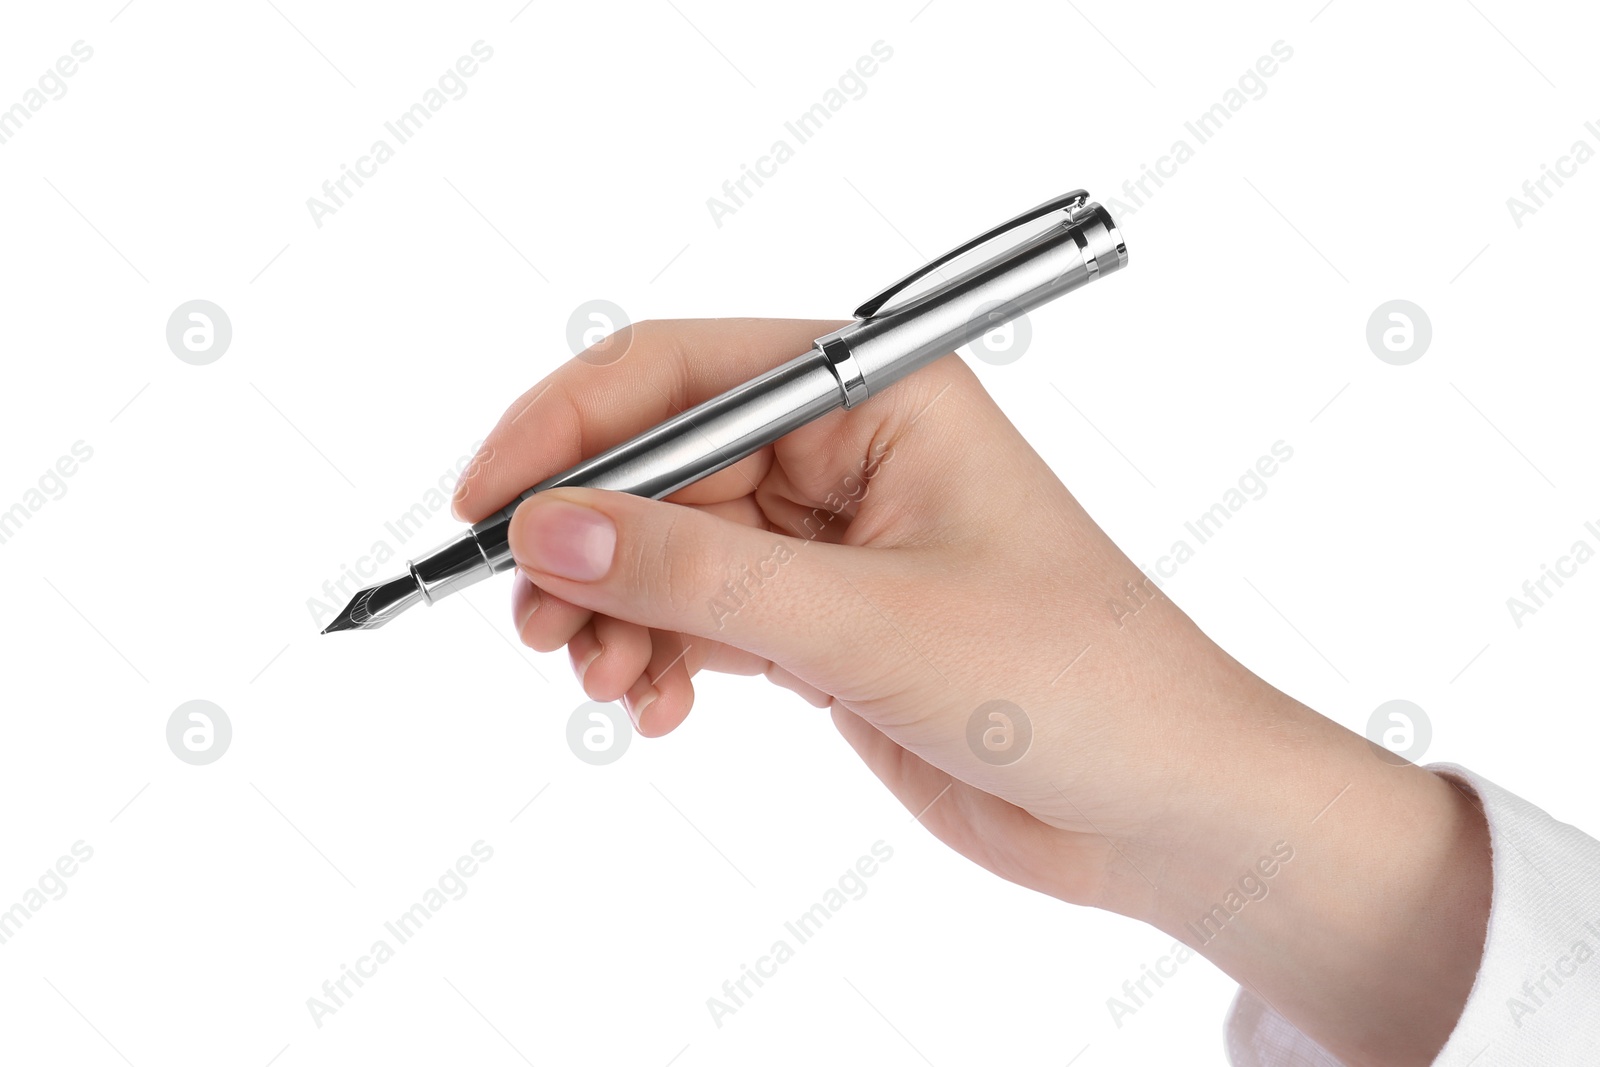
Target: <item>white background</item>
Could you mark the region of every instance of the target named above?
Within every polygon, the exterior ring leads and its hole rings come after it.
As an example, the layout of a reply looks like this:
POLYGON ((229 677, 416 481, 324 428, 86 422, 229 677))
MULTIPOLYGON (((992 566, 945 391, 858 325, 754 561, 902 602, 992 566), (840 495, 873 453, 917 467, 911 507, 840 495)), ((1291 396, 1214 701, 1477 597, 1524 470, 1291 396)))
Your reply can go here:
MULTIPOLYGON (((564 730, 582 697, 562 654, 539 656, 512 644, 505 583, 496 581, 377 633, 320 637, 309 601, 464 457, 516 394, 565 360, 568 315, 598 296, 643 317, 841 315, 884 282, 1006 216, 1077 185, 1106 200, 1184 137, 1196 154, 1145 204, 1122 214, 1129 269, 1033 315, 1033 346, 1015 364, 977 368, 1017 424, 1133 559, 1148 567, 1277 440, 1295 455, 1166 588, 1222 644, 1282 688, 1357 731, 1383 700, 1415 700, 1433 724, 1427 759, 1461 762, 1591 832, 1598 562, 1516 627, 1505 602, 1600 520, 1594 469, 1596 161, 1516 227, 1505 202, 1600 119, 1593 11, 1581 5, 1346 0, 1216 5, 818 2, 790 9, 699 0, 610 5, 503 2, 317 5, 298 0, 103 0, 6 10, 0 36, 0 107, 10 107, 79 39, 95 54, 0 150, 4 382, 0 509, 11 507, 80 439, 94 454, 0 549, 6 665, 0 909, 15 903, 79 839, 94 855, 0 950, 0 1059, 81 1064, 602 1063, 1218 1063, 1230 981, 1197 959, 1119 1028, 1105 1002, 1171 944, 1164 935, 1003 884, 941 847, 878 786, 817 711, 754 680, 706 680, 688 725, 598 768, 573 757, 564 730), (705 1002, 880 839, 895 850, 868 888, 720 1029, 705 1002), (468 887, 319 1029, 305 1005, 480 838, 495 850, 468 887), (494 58, 338 212, 316 227, 305 204, 480 39, 494 58), (881 39, 894 53, 830 122, 719 228, 705 205, 881 39), (189 767, 167 749, 168 715, 196 697, 224 707, 235 736, 218 763, 189 767), (235 337, 217 363, 191 367, 166 347, 167 316, 196 297, 224 307, 235 337), (1434 341, 1417 363, 1392 367, 1366 347, 1367 317, 1395 297, 1426 309, 1434 341), (1184 130, 1281 39, 1294 54, 1207 144, 1184 130)), ((456 529, 444 510, 401 553, 413 555, 456 529)))

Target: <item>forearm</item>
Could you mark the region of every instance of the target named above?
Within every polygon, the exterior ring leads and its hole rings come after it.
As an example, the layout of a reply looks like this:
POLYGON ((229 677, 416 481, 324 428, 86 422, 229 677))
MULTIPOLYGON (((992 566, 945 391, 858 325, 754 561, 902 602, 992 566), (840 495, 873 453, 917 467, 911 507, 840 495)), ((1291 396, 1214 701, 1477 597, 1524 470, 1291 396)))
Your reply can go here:
POLYGON ((1367 741, 1261 684, 1260 702, 1219 733, 1216 747, 1199 758, 1195 794, 1185 814, 1125 847, 1134 870, 1113 880, 1115 899, 1134 906, 1117 908, 1153 924, 1201 952, 1307 1035, 1349 1064, 1427 1064, 1435 1057, 1456 1022, 1477 973, 1489 910, 1491 875, 1487 828, 1474 800, 1452 783, 1412 765, 1387 763, 1367 741))

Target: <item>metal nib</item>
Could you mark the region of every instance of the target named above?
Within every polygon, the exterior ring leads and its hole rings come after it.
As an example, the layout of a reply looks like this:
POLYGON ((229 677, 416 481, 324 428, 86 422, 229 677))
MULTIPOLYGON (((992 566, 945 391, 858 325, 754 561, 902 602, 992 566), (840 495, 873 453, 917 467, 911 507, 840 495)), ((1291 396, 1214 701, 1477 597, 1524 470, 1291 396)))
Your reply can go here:
POLYGON ((321 632, 326 633, 355 629, 371 630, 380 627, 423 598, 415 576, 409 573, 378 585, 360 590, 337 618, 321 632))

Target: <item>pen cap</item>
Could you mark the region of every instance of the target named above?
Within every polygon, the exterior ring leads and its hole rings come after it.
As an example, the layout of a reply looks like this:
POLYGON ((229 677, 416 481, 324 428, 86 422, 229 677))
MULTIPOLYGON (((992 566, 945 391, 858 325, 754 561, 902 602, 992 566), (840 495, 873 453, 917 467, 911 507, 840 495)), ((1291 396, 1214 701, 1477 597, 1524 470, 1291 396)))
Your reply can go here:
POLYGON ((857 321, 817 341, 839 376, 850 406, 939 357, 1005 323, 1126 264, 1127 250, 1111 214, 1080 190, 1043 204, 945 254, 874 297, 857 310, 857 321))

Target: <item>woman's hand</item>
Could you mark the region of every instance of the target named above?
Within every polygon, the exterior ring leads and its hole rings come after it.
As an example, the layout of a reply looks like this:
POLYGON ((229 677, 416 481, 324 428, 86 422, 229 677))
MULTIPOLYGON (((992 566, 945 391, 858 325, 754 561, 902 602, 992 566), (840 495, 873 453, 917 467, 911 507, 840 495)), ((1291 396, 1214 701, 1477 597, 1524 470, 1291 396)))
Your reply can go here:
MULTIPOLYGON (((760 674, 830 712, 839 731, 898 798, 947 844, 1000 876, 1075 903, 1105 907, 1152 922, 1205 952, 1331 1049, 1352 1032, 1351 1057, 1379 1048, 1386 1062, 1426 1062, 1447 1035, 1477 967, 1477 949, 1446 953, 1459 971, 1427 1018, 1402 1010, 1406 1038, 1385 1037, 1394 1008, 1363 987, 1342 1000, 1331 980, 1388 988, 1423 970, 1437 991, 1438 930, 1374 930, 1368 911, 1339 897, 1339 878, 1363 877, 1362 892, 1422 894, 1440 903, 1439 864, 1473 864, 1482 831, 1467 803, 1442 778, 1375 759, 1365 742, 1273 689, 1218 648, 1116 548, 995 405, 965 363, 945 357, 849 411, 838 410, 662 502, 599 490, 553 489, 520 505, 509 536, 519 566, 513 608, 520 639, 541 652, 565 646, 590 698, 624 701, 643 736, 671 732, 690 713, 698 671, 760 674), (1210 942, 1185 933, 1280 841, 1294 856, 1272 879, 1273 903, 1252 904, 1210 942), (1412 963, 1375 978, 1347 951, 1351 935, 1368 945, 1375 933, 1384 950, 1412 948, 1412 963), (1313 915, 1332 942, 1319 968, 1302 921, 1313 915), (1300 959, 1274 959, 1278 940, 1299 943, 1300 959), (1332 830, 1354 819, 1362 830, 1351 837, 1332 830)), ((798 354, 838 323, 744 319, 640 323, 603 342, 605 359, 579 357, 519 398, 492 431, 455 498, 457 516, 473 522, 502 507, 525 488, 798 354)), ((1487 892, 1484 876, 1457 894, 1480 947, 1487 892)), ((1401 899, 1389 899, 1389 918, 1429 924, 1401 899)))
MULTIPOLYGON (((514 607, 520 638, 542 652, 566 645, 586 693, 598 701, 623 700, 644 736, 665 734, 682 723, 693 702, 693 676, 703 669, 763 675, 833 713, 839 729, 886 784, 944 841, 1003 876, 1077 902, 1098 901, 1117 859, 1111 842, 1139 836, 1160 820, 1183 775, 1175 757, 1185 756, 1260 685, 1196 631, 1115 548, 1010 424, 959 359, 946 357, 853 410, 833 413, 661 503, 610 492, 561 488, 521 505, 510 531, 519 568, 514 607), (1125 620, 1111 612, 1136 584, 1150 606, 1125 620), (979 717, 979 743, 969 744, 968 723, 985 706, 979 717)), ((803 351, 838 323, 716 320, 638 324, 606 344, 627 346, 626 357, 602 367, 578 358, 520 398, 490 435, 455 504, 460 517, 473 521, 504 505, 517 491, 803 351)))

